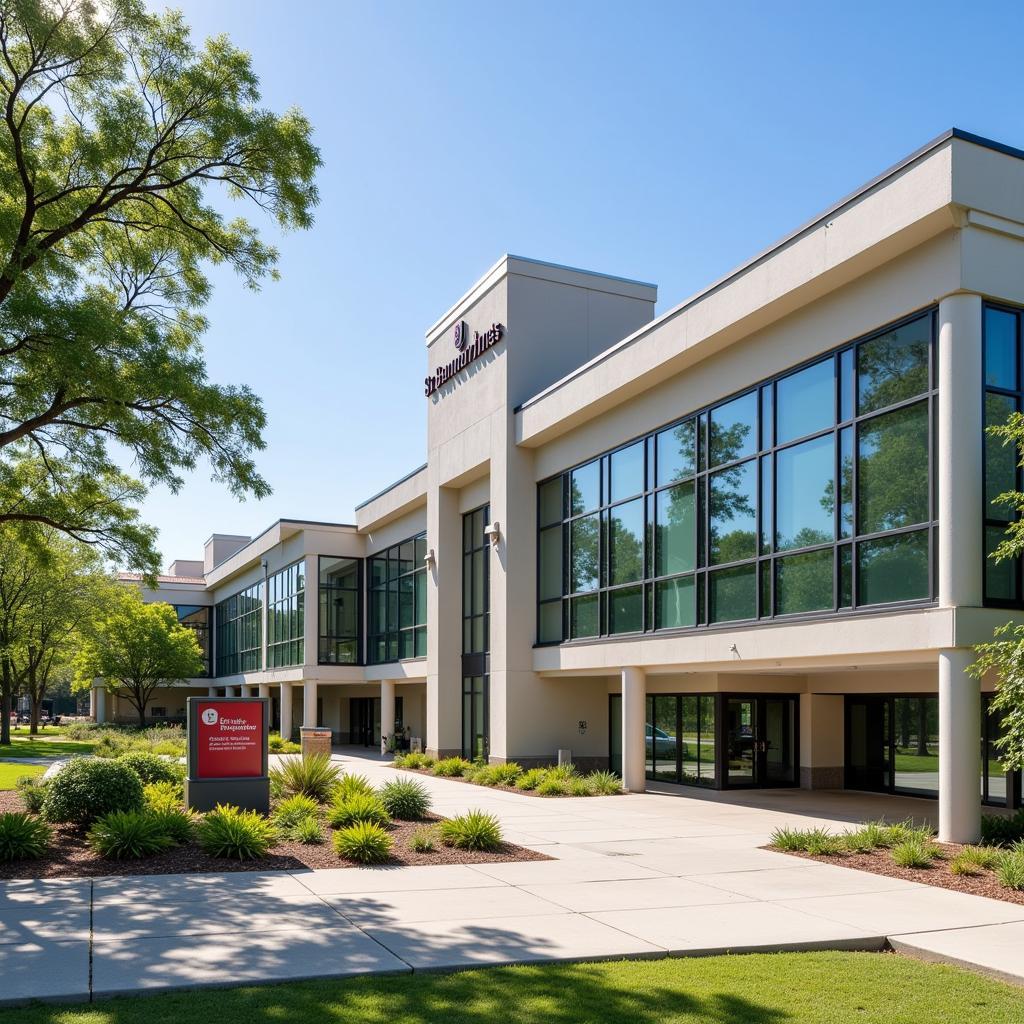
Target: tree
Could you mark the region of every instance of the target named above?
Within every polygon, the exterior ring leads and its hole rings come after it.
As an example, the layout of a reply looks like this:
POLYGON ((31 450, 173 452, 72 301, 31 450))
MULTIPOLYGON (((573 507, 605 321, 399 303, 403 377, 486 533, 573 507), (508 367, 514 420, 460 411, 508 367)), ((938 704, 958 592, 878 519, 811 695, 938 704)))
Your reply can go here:
POLYGON ((138 713, 140 726, 145 726, 145 709, 156 687, 201 675, 204 667, 202 653, 194 631, 179 623, 174 608, 166 603, 144 603, 137 590, 127 589, 120 592, 113 608, 95 627, 83 643, 75 659, 75 685, 77 689, 89 689, 98 677, 109 693, 128 700, 138 713))
POLYGON ((0 524, 48 525, 152 575, 158 568, 154 529, 141 522, 134 506, 154 482, 179 490, 183 473, 207 459, 215 477, 238 496, 269 494, 269 485, 257 471, 252 453, 263 448, 264 410, 249 388, 210 383, 199 342, 207 324, 201 312, 210 295, 209 264, 226 263, 253 289, 276 272, 277 253, 244 218, 227 219, 213 200, 247 200, 283 228, 309 228, 318 197, 313 178, 321 162, 308 122, 297 109, 279 116, 263 108, 251 59, 222 36, 195 47, 180 13, 152 14, 137 0, 0 0, 0 524), (127 451, 142 479, 127 476, 114 457, 127 451))
MULTIPOLYGON (((993 640, 976 646, 977 659, 967 671, 978 680, 990 672, 996 677, 997 689, 989 708, 998 713, 1002 712, 1003 735, 996 743, 1003 766, 1008 770, 1024 770, 1024 625, 1009 622, 995 629, 993 640)), ((996 496, 993 503, 1009 507, 1014 518, 1008 523, 1003 540, 990 555, 996 563, 1019 558, 1024 551, 1024 494, 1013 490, 996 496)), ((1017 464, 1024 467, 1024 415, 1014 412, 1005 424, 988 427, 988 435, 1016 452, 1017 464)))
POLYGON ((11 744, 10 722, 13 700, 20 684, 20 674, 17 668, 17 659, 24 649, 28 625, 29 607, 33 597, 33 561, 26 556, 26 548, 12 530, 0 528, 0 745, 11 744))

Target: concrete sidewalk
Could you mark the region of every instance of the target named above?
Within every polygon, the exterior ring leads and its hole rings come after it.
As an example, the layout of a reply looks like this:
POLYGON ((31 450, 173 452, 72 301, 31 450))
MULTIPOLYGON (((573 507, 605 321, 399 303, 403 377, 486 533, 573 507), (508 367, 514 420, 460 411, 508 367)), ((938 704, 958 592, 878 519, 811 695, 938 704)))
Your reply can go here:
MULTIPOLYGON (((776 825, 822 823, 842 828, 846 821, 819 815, 820 796, 795 792, 747 794, 743 799, 651 793, 640 796, 546 800, 424 777, 441 815, 478 807, 499 814, 510 840, 547 853, 555 860, 474 865, 167 876, 0 883, 0 972, 3 1002, 32 998, 77 999, 164 989, 543 961, 703 954, 722 951, 897 948, 976 967, 1024 984, 1024 907, 795 858, 760 849, 776 825)), ((832 813, 855 820, 873 815, 857 794, 846 802, 829 793, 832 813)), ((346 767, 379 780, 396 774, 387 766, 346 756, 346 767)), ((907 801, 917 808, 888 806, 894 815, 934 808, 929 802, 907 801)))

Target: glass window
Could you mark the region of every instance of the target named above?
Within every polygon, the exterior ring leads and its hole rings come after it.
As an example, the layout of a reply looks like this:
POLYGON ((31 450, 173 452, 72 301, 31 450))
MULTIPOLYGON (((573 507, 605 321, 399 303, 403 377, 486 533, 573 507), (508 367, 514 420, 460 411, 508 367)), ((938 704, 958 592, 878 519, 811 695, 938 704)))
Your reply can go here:
POLYGON ((661 491, 657 495, 657 522, 655 546, 655 575, 664 576, 693 570, 696 566, 696 511, 694 483, 689 481, 661 491))
POLYGON ((267 634, 267 657, 268 667, 280 667, 304 664, 304 562, 298 562, 268 577, 267 634))
POLYGON ((262 669, 262 598, 263 585, 260 581, 220 602, 215 607, 216 663, 216 676, 224 676, 262 669))
POLYGON ((854 467, 853 458, 853 427, 845 427, 840 432, 840 464, 839 468, 840 476, 840 537, 847 538, 852 537, 855 527, 854 519, 853 484, 854 467))
POLYGON ((656 586, 657 627, 666 629, 692 626, 696 624, 696 589, 694 576, 686 576, 673 579, 659 581, 656 586))
POLYGON ((540 535, 540 568, 539 591, 541 599, 561 597, 563 592, 562 569, 562 527, 559 525, 543 530, 540 535))
POLYGON ((761 449, 772 447, 775 443, 774 416, 774 385, 770 384, 761 388, 761 449))
POLYGON ((539 513, 540 525, 544 526, 561 522, 563 518, 562 495, 562 477, 560 476, 538 486, 539 502, 539 513))
POLYGON ((709 581, 710 618, 712 622, 718 622, 756 618, 756 565, 751 564, 717 571, 710 574, 709 581))
POLYGON ((202 653, 203 665, 200 676, 211 676, 211 658, 210 629, 213 610, 212 606, 180 605, 174 605, 179 623, 188 627, 194 632, 202 653))
POLYGON ((613 453, 610 458, 611 468, 611 501, 618 501, 642 493, 645 487, 644 442, 639 442, 613 453))
POLYGON ((862 344, 858 347, 858 412, 862 415, 911 398, 927 391, 931 327, 931 315, 927 314, 862 344))
POLYGON ((710 560, 712 564, 725 563, 755 556, 757 552, 756 528, 757 477, 755 460, 715 473, 710 481, 710 560))
MULTIPOLYGON (((985 517, 1005 522, 1013 517, 1012 505, 995 503, 995 499, 1001 494, 1017 489, 1017 456, 1013 444, 1004 445, 1001 439, 986 433, 984 439, 985 453, 985 517)), ((1016 409, 1016 398, 989 392, 985 396, 985 427, 1004 425, 1016 409)))
POLYGON ((598 514, 593 514, 572 522, 570 526, 571 566, 570 588, 572 592, 595 590, 599 585, 599 550, 600 518, 598 514))
POLYGON ((860 423, 858 438, 859 532, 864 535, 928 521, 929 508, 929 420, 927 403, 919 403, 860 423))
MULTIPOLYGON (((360 577, 361 563, 359 559, 320 556, 318 570, 319 578, 318 659, 321 664, 358 664, 360 660, 360 577)), ((380 563, 381 579, 380 589, 375 589, 372 581, 369 594, 371 630, 375 640, 380 640, 380 657, 372 657, 375 649, 371 646, 371 660, 387 660, 387 630, 376 628, 387 620, 387 556, 372 561, 380 563)))
POLYGON ((991 556, 1006 535, 1003 527, 985 526, 985 597, 1000 601, 1015 601, 1019 599, 1017 579, 1018 573, 1018 564, 1016 559, 1004 559, 998 562, 991 556))
POLYGON ((834 538, 835 462, 834 435, 830 434, 780 451, 776 455, 777 476, 776 481, 776 549, 781 551, 831 542, 834 538))
POLYGON ((638 632, 643 630, 643 586, 631 586, 610 591, 608 597, 608 614, 609 618, 608 633, 613 634, 629 632, 638 632))
POLYGON ((835 419, 835 390, 834 361, 831 357, 780 380, 776 384, 778 407, 776 416, 777 430, 777 444, 815 433, 833 426, 835 419))
POLYGON ((582 597, 572 598, 570 604, 570 637, 575 638, 581 638, 597 636, 599 632, 599 596, 595 594, 582 597))
POLYGON ((659 486, 693 476, 695 471, 695 451, 694 420, 688 420, 657 434, 657 482, 659 486))
POLYGON ((1009 390, 1017 390, 1017 315, 1008 311, 986 308, 984 319, 984 347, 985 385, 1009 390))
POLYGON ((840 365, 840 420, 844 422, 850 420, 854 414, 854 374, 853 370, 854 350, 850 348, 840 353, 839 361, 840 365))
POLYGON ((547 602, 540 605, 538 630, 539 632, 538 639, 540 643, 560 642, 563 638, 562 625, 562 601, 547 602))
POLYGON ((615 507, 610 511, 609 526, 609 583, 615 585, 642 579, 644 574, 643 540, 644 532, 644 503, 642 498, 615 507))
POLYGON ((924 599, 929 597, 929 584, 928 531, 917 531, 858 543, 858 604, 865 605, 924 599))
POLYGON ((790 556, 776 560, 776 613, 782 615, 831 609, 833 605, 833 570, 834 557, 833 548, 829 548, 790 556))
POLYGON ((753 391, 716 408, 711 411, 709 434, 710 467, 733 461, 754 453, 757 448, 757 434, 756 427, 758 415, 757 391, 753 391))
MULTIPOLYGON (((368 613, 368 661, 378 663, 425 656, 427 619, 426 597, 427 571, 424 561, 426 550, 426 536, 421 534, 387 548, 370 559, 369 580, 367 587, 368 613)), ((349 599, 350 615, 359 616, 358 607, 349 599)), ((346 654, 355 645, 350 642, 343 647, 346 654)))
POLYGON ((588 464, 573 470, 570 476, 571 514, 575 515, 593 510, 600 505, 600 460, 596 460, 588 464))

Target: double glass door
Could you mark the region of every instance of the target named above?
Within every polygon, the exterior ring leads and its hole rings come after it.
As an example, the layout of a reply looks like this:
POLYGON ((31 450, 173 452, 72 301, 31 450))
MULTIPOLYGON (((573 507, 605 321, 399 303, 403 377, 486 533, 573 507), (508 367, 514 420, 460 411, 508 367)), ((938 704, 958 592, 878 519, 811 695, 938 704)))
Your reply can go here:
POLYGON ((785 786, 797 784, 796 737, 797 697, 753 696, 749 697, 728 697, 725 701, 726 762, 724 784, 729 788, 785 786))
POLYGON ((350 710, 350 744, 371 747, 378 745, 380 741, 380 698, 350 698, 349 706, 350 710))

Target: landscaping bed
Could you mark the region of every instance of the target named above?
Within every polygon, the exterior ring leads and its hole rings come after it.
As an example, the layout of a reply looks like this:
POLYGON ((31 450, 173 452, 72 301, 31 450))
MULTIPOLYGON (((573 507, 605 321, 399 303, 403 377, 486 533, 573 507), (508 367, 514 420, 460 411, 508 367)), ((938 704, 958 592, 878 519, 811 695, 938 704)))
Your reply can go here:
POLYGON ((613 773, 606 771, 596 771, 584 776, 571 764, 525 769, 515 761, 493 764, 469 761, 458 756, 438 760, 421 753, 396 754, 392 764, 393 768, 533 797, 582 797, 624 795, 620 779, 613 773))
MULTIPOLYGON (((779 828, 766 848, 798 857, 1013 903, 1024 905, 1024 837, 1015 837, 1011 819, 1000 818, 994 825, 983 828, 984 844, 977 846, 936 842, 931 829, 908 821, 890 825, 880 822, 865 823, 860 829, 834 834, 821 828, 802 831, 779 828)), ((1024 814, 1017 819, 1024 830, 1024 814)))
MULTIPOLYGON (((23 790, 0 792, 0 879, 41 878, 354 867, 360 864, 403 865, 463 864, 550 859, 544 855, 503 841, 496 818, 476 812, 445 820, 430 812, 430 796, 418 782, 397 780, 375 791, 361 775, 343 775, 325 759, 290 758, 271 771, 275 793, 269 819, 229 807, 204 815, 191 815, 182 810, 180 782, 173 776, 140 786, 141 779, 132 783, 138 796, 130 805, 102 808, 69 820, 66 810, 70 802, 57 800, 53 782, 23 790), (48 832, 44 843, 10 856, 12 838, 3 830, 14 826, 11 816, 28 814, 28 823, 48 832)), ((155 766, 147 755, 130 754, 110 765, 110 771, 124 771, 120 765, 133 765, 144 776, 149 769, 178 773, 178 765, 155 766)), ((90 770, 105 769, 94 762, 90 770)))

